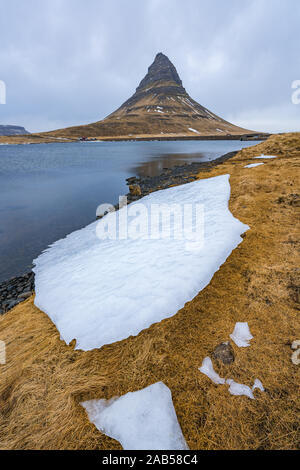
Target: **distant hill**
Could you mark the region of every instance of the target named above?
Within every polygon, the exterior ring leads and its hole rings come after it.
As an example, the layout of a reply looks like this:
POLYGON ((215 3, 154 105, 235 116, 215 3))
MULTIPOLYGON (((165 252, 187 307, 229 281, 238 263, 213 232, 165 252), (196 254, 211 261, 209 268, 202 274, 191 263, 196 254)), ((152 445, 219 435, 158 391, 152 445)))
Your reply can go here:
POLYGON ((166 55, 159 53, 150 67, 147 74, 141 82, 133 96, 124 103, 118 109, 103 120, 90 124, 61 129, 39 135, 66 138, 91 137, 106 138, 132 137, 153 136, 165 137, 170 136, 186 137, 191 136, 197 137, 206 136, 214 136, 220 138, 249 134, 254 134, 254 132, 236 126, 219 117, 198 103, 189 96, 184 87, 175 67, 166 55))
POLYGON ((11 125, 0 125, 0 136, 22 135, 25 135, 30 134, 24 127, 11 125))

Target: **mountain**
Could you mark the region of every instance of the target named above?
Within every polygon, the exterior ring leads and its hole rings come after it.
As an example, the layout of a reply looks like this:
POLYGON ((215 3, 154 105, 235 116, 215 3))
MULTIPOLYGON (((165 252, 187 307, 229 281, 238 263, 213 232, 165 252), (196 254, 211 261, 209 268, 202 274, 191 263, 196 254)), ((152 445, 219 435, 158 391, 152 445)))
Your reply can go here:
POLYGON ((146 75, 137 87, 136 92, 115 111, 103 120, 92 124, 68 128, 42 134, 52 136, 67 138, 90 137, 110 137, 114 138, 121 137, 128 138, 154 136, 211 136, 221 136, 253 134, 253 132, 236 126, 219 117, 192 99, 186 91, 176 69, 166 55, 159 53, 150 67, 146 75))
POLYGON ((26 135, 30 133, 24 128, 25 127, 10 125, 0 125, 0 136, 22 135, 26 135))

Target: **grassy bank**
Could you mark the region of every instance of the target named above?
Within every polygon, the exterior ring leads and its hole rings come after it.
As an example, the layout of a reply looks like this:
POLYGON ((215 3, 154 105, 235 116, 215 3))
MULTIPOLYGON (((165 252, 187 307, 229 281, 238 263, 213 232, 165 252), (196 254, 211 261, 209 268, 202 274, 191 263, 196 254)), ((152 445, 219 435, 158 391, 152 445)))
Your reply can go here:
MULTIPOLYGON (((236 140, 250 141, 259 140, 264 140, 268 138, 269 134, 262 133, 244 134, 240 134, 216 135, 208 133, 204 133, 199 136, 191 132, 188 134, 167 134, 161 135, 161 133, 157 134, 140 134, 97 136, 97 134, 90 137, 103 142, 150 141, 184 141, 197 140, 201 141, 214 140, 220 141, 227 140, 231 141, 236 140)), ((73 136, 66 134, 61 137, 57 136, 51 136, 50 133, 41 133, 39 134, 31 134, 23 136, 0 136, 0 144, 16 144, 14 145, 27 144, 58 143, 78 142, 78 135, 73 136)))
POLYGON ((120 444, 100 433, 89 421, 79 401, 97 398, 109 398, 141 389, 161 380, 170 388, 178 418, 188 445, 192 449, 295 449, 300 447, 299 415, 300 411, 299 388, 300 368, 291 362, 291 342, 300 339, 299 304, 299 259, 297 255, 297 238, 296 213, 299 203, 300 134, 289 134, 282 136, 274 136, 258 146, 244 149, 232 159, 198 176, 205 178, 229 173, 232 191, 230 209, 234 216, 250 227, 243 242, 231 255, 216 274, 209 285, 173 317, 152 326, 135 337, 89 352, 75 351, 60 340, 58 332, 48 317, 34 306, 32 298, 20 305, 0 319, 0 338, 7 345, 7 365, 0 365, 0 449, 121 449, 120 444), (209 379, 198 371, 203 359, 221 342, 228 340, 236 321, 247 321, 254 337, 250 348, 240 349, 233 345, 236 358, 234 363, 228 366, 214 362, 215 370, 222 376, 249 385, 258 377, 265 386, 266 392, 255 391, 256 400, 228 395, 227 387, 214 385, 209 379), (275 160, 265 160, 265 165, 248 169, 243 166, 259 161, 251 159, 263 153, 279 156, 275 160))

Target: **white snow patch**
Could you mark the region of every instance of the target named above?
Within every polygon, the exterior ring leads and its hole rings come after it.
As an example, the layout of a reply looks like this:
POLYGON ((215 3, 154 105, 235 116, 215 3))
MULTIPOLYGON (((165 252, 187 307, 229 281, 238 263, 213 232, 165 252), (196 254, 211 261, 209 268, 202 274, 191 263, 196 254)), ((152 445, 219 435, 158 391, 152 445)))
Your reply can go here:
POLYGON ((255 391, 253 390, 258 389, 262 391, 263 393, 265 390, 262 383, 259 379, 255 379, 254 386, 253 384, 252 391, 255 391))
POLYGON ((209 378, 216 384, 225 384, 225 379, 221 378, 214 370, 212 362, 210 358, 208 357, 206 357, 203 361, 201 368, 199 368, 200 373, 201 372, 209 378))
POLYGON ((233 380, 232 379, 228 379, 227 381, 226 379, 226 383, 230 385, 229 390, 230 394, 237 396, 241 396, 244 395, 250 398, 251 399, 255 399, 255 398, 251 389, 251 388, 245 385, 237 383, 233 380))
POLYGON ((171 393, 168 387, 161 382, 159 382, 140 391, 127 394, 121 397, 110 400, 94 400, 81 403, 87 411, 90 421, 94 423, 99 430, 108 436, 120 442, 124 450, 188 450, 187 446, 177 419, 176 413, 173 405, 171 393))
MULTIPOLYGON (((215 273, 235 248, 243 241, 240 235, 250 228, 231 215, 228 206, 230 195, 229 175, 223 175, 152 193, 139 201, 121 209, 117 214, 122 230, 122 219, 126 210, 137 211, 141 202, 146 209, 146 215, 140 214, 139 221, 142 227, 153 204, 176 204, 183 208, 185 204, 203 204, 205 212, 204 247, 197 252, 186 249, 186 239, 152 239, 142 231, 141 236, 137 240, 132 238, 99 240, 96 234, 97 227, 104 227, 116 215, 112 213, 84 228, 73 233, 53 244, 36 259, 34 268, 36 293, 35 305, 49 315, 67 344, 76 339, 77 349, 90 350, 125 339, 131 335, 137 335, 143 330, 155 323, 172 316, 200 291, 207 286, 215 273)), ((195 212, 189 227, 184 227, 191 231, 195 226, 195 212)), ((182 226, 173 220, 174 233, 182 226)))
POLYGON ((230 337, 235 343, 238 347, 249 347, 250 345, 250 340, 254 338, 252 336, 247 322, 243 323, 242 322, 238 322, 235 326, 234 332, 230 335, 230 337))
POLYGON ((263 154, 261 156, 255 157, 253 158, 258 159, 271 159, 278 158, 278 156, 267 156, 263 154))
POLYGON ((192 128, 189 128, 189 130, 195 133, 200 134, 200 132, 192 128))
POLYGON ((256 388, 263 392, 265 391, 263 385, 259 379, 255 379, 254 386, 253 384, 252 390, 249 386, 235 382, 233 379, 229 379, 225 380, 226 379, 220 377, 215 371, 211 359, 207 356, 203 361, 201 368, 199 368, 200 373, 201 372, 213 381, 215 384, 220 385, 228 384, 230 386, 228 391, 233 395, 239 396, 244 395, 252 399, 255 399, 253 392, 256 388))
POLYGON ((250 164, 244 167, 245 168, 252 168, 257 167, 265 164, 263 163, 256 163, 254 164, 250 164))
POLYGON ((299 365, 300 363, 300 340, 296 340, 292 343, 291 347, 294 351, 295 350, 293 354, 292 355, 291 359, 293 364, 295 365, 299 365))

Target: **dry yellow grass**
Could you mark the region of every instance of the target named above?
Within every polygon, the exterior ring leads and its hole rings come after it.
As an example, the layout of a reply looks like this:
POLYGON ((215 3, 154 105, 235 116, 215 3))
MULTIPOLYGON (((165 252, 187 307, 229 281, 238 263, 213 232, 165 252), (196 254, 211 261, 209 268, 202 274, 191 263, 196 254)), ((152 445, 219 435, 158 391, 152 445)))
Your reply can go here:
POLYGON ((75 351, 60 340, 58 332, 47 316, 36 308, 31 298, 0 319, 0 339, 7 343, 7 364, 0 367, 0 449, 121 449, 119 444, 99 432, 89 421, 79 401, 97 398, 108 398, 138 390, 161 380, 171 389, 176 412, 188 445, 192 449, 300 449, 299 415, 300 411, 299 386, 299 367, 291 363, 291 342, 300 338, 299 309, 299 255, 297 251, 298 235, 296 221, 299 199, 296 195, 299 189, 300 133, 274 137, 254 148, 243 150, 233 159, 207 173, 200 174, 199 178, 230 173, 232 192, 230 207, 233 214, 251 227, 242 243, 232 254, 216 274, 209 285, 173 317, 153 326, 134 337, 98 350, 87 352, 75 351), (210 354, 221 341, 227 340, 237 321, 247 321, 254 336, 250 348, 238 348, 233 344, 237 360, 228 367, 214 362, 215 368, 221 375, 249 385, 257 378, 261 379, 266 389, 265 393, 255 392, 256 400, 228 395, 227 386, 217 386, 197 370, 204 357, 210 354), (267 160, 265 165, 250 169, 243 168, 254 156, 262 153, 280 155, 276 160, 267 160))

